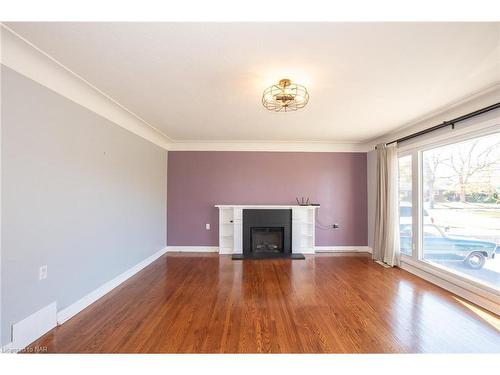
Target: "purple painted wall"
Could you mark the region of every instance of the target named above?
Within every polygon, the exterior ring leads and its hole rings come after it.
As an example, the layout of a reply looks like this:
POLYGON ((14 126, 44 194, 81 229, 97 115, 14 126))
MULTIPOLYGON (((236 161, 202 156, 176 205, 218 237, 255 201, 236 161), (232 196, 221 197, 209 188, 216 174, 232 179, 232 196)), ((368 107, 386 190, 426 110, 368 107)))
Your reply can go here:
POLYGON ((340 223, 340 230, 316 228, 316 246, 367 245, 367 204, 366 153, 311 153, 289 152, 201 152, 173 151, 168 153, 167 237, 169 246, 218 246, 218 210, 213 205, 218 204, 295 204, 295 196, 310 197, 311 201, 321 203, 318 218, 322 224, 340 223), (211 223, 211 230, 205 230, 205 223, 211 223))

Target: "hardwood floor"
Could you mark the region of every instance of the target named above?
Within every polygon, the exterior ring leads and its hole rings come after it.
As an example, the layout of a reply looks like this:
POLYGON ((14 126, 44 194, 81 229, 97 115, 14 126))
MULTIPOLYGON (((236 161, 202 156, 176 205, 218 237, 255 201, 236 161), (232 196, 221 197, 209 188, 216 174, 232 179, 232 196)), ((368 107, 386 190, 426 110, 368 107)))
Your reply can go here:
POLYGON ((372 262, 367 254, 335 256, 325 255, 308 256, 305 260, 277 260, 232 261, 230 257, 213 254, 170 254, 163 257, 64 324, 56 328, 29 347, 46 347, 49 352, 74 353, 395 353, 438 352, 500 352, 499 318, 464 301, 450 293, 400 269, 386 269, 372 262))

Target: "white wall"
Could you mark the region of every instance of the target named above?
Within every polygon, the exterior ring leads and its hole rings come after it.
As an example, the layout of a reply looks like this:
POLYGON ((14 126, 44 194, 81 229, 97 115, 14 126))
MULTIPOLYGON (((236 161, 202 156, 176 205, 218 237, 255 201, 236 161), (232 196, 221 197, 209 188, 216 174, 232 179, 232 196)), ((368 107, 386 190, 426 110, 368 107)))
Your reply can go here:
POLYGON ((22 75, 2 65, 2 144, 1 151, 2 185, 1 285, 2 291, 2 346, 10 341, 11 326, 56 300, 58 310, 63 309, 166 246, 166 150, 157 146, 22 75), (40 265, 48 265, 48 278, 41 281, 37 278, 40 265))

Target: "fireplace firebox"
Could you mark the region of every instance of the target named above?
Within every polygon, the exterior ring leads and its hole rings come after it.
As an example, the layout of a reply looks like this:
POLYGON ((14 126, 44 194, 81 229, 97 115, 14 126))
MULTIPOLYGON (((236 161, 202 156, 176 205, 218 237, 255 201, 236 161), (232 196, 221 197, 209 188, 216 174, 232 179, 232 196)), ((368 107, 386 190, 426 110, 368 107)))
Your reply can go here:
POLYGON ((252 252, 262 252, 279 253, 283 252, 284 248, 283 246, 284 242, 284 227, 251 227, 251 246, 252 252))
POLYGON ((243 254, 251 257, 268 256, 286 256, 291 254, 292 234, 292 209, 243 209, 243 254))

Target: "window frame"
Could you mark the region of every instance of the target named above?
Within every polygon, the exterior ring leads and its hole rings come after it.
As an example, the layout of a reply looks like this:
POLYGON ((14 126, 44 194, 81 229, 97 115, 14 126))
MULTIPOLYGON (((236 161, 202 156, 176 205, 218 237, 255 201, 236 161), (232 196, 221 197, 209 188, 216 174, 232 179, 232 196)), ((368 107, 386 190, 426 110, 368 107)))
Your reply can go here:
POLYGON ((449 132, 439 134, 433 137, 424 137, 426 140, 419 140, 410 144, 398 148, 398 159, 404 156, 411 155, 412 170, 412 255, 400 254, 401 262, 443 279, 478 295, 500 302, 500 288, 495 288, 488 285, 469 278, 465 277, 446 268, 429 262, 423 259, 423 228, 421 224, 423 223, 423 153, 432 149, 500 132, 500 116, 491 121, 487 121, 483 124, 479 123, 474 124, 474 129, 468 128, 454 130, 452 135, 450 136, 449 132))
MULTIPOLYGON (((415 230, 415 223, 414 194, 415 190, 414 177, 414 160, 412 152, 398 152, 398 173, 399 171, 399 159, 407 156, 411 156, 411 169, 412 177, 411 175, 412 181, 411 185, 412 187, 412 199, 411 197, 412 203, 412 242, 411 255, 405 254, 401 252, 401 258, 404 254, 405 257, 414 258, 416 252, 415 241, 415 236, 418 234, 415 230)), ((399 203, 399 196, 398 199, 398 210, 400 210, 399 203)), ((399 180, 398 182, 398 196, 399 194, 399 180)))

